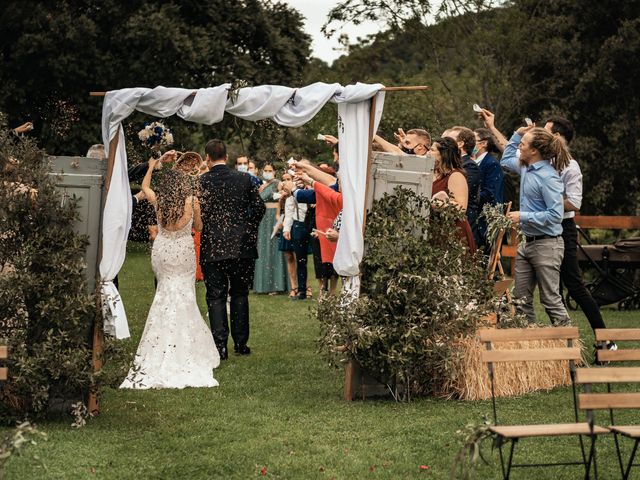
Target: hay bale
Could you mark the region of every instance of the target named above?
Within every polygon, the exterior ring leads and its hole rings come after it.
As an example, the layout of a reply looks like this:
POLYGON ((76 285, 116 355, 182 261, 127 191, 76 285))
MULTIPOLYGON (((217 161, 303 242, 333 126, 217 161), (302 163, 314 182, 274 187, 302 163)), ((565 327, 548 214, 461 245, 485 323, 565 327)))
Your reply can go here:
MULTIPOLYGON (((494 363, 495 395, 499 397, 517 396, 541 390, 549 390, 559 386, 571 385, 568 361, 545 361, 543 362, 504 362, 494 363)), ((487 364, 481 361, 481 352, 487 348, 477 337, 460 339, 456 343, 461 352, 455 365, 456 375, 450 376, 448 381, 442 387, 441 395, 450 398, 457 398, 465 400, 483 400, 491 398, 491 388, 487 364)), ((545 340, 540 341, 502 342, 492 344, 495 350, 505 350, 566 347, 566 340, 545 340)), ((582 348, 582 344, 579 340, 575 346, 582 348)))

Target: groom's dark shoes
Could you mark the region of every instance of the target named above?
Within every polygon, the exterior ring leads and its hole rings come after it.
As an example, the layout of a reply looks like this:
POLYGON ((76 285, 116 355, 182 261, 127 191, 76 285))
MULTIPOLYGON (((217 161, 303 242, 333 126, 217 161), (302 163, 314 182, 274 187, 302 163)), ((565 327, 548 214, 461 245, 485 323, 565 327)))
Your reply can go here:
POLYGON ((236 354, 241 355, 249 355, 251 352, 250 348, 245 344, 241 345, 236 344, 235 346, 234 344, 234 350, 236 354))
POLYGON ((228 350, 226 346, 222 347, 218 347, 218 349, 219 355, 221 360, 227 360, 228 358, 228 350))

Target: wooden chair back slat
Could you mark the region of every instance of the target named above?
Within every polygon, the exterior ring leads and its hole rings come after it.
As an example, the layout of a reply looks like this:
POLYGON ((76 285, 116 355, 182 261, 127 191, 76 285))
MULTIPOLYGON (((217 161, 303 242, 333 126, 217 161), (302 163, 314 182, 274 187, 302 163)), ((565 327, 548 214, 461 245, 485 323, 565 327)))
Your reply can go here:
POLYGON ((551 348, 529 349, 499 350, 488 350, 482 351, 482 360, 484 363, 495 362, 533 361, 547 361, 570 360, 581 361, 581 353, 580 348, 573 347, 571 348, 551 348))
POLYGON ((482 342, 528 341, 541 340, 554 340, 579 339, 579 331, 577 327, 545 327, 541 328, 501 329, 487 328, 479 329, 478 334, 482 342))
POLYGON ((635 393, 582 393, 578 395, 579 408, 584 410, 593 409, 625 409, 640 408, 640 393, 633 392, 635 393))
POLYGON ((621 361, 640 361, 640 350, 615 350, 615 351, 603 349, 597 351, 597 359, 602 362, 621 361))
POLYGON ((8 358, 8 350, 7 346, 0 346, 0 359, 4 359, 8 358))
POLYGON ((640 367, 604 367, 602 368, 578 368, 576 371, 576 383, 580 384, 599 383, 617 383, 640 382, 640 367))
POLYGON ((595 335, 596 341, 623 341, 627 340, 631 341, 636 340, 640 340, 640 328, 634 328, 610 329, 607 328, 603 329, 595 329, 595 335))
POLYGON ((0 367, 0 381, 4 381, 7 380, 8 376, 8 369, 5 367, 0 367))

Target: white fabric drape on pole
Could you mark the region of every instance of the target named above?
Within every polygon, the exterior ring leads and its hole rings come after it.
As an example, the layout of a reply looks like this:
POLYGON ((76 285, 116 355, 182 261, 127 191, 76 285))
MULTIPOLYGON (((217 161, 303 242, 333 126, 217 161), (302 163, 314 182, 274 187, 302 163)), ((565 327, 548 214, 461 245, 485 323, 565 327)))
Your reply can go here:
POLYGON ((364 249, 363 228, 369 144, 370 98, 377 94, 373 133, 376 131, 381 117, 385 93, 372 84, 366 88, 350 89, 358 86, 346 86, 344 93, 345 97, 352 98, 353 102, 344 102, 338 104, 338 123, 340 166, 340 183, 343 196, 343 208, 341 228, 333 264, 336 271, 339 275, 348 277, 357 276, 364 249))
POLYGON ((211 125, 222 120, 225 111, 241 118, 253 121, 269 119, 283 126, 298 127, 311 120, 328 101, 338 103, 342 190, 344 198, 343 229, 345 234, 340 236, 337 248, 338 273, 345 275, 357 275, 363 249, 362 228, 366 183, 370 98, 377 93, 376 128, 383 108, 384 92, 379 92, 383 85, 356 84, 343 87, 338 84, 319 83, 296 89, 283 86, 266 85, 239 89, 229 98, 229 84, 195 90, 176 88, 131 88, 107 92, 104 100, 102 122, 103 141, 107 156, 110 142, 118 133, 119 140, 115 155, 112 179, 105 203, 102 238, 102 256, 100 267, 103 301, 108 307, 105 317, 105 332, 120 338, 130 337, 125 310, 113 280, 124 262, 132 209, 127 172, 127 156, 121 122, 136 110, 158 117, 177 115, 184 120, 211 125))

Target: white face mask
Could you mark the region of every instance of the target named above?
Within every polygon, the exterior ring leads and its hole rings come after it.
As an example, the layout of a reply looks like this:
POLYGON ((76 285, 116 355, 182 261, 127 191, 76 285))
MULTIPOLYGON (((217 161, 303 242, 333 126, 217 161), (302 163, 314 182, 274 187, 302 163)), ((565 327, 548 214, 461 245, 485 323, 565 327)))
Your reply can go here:
POLYGON ((248 165, 242 164, 241 165, 237 165, 237 170, 240 172, 247 173, 248 171, 248 165))
POLYGON ((274 173, 272 172, 263 172, 263 174, 262 176, 265 181, 269 181, 273 179, 274 177, 274 173))

